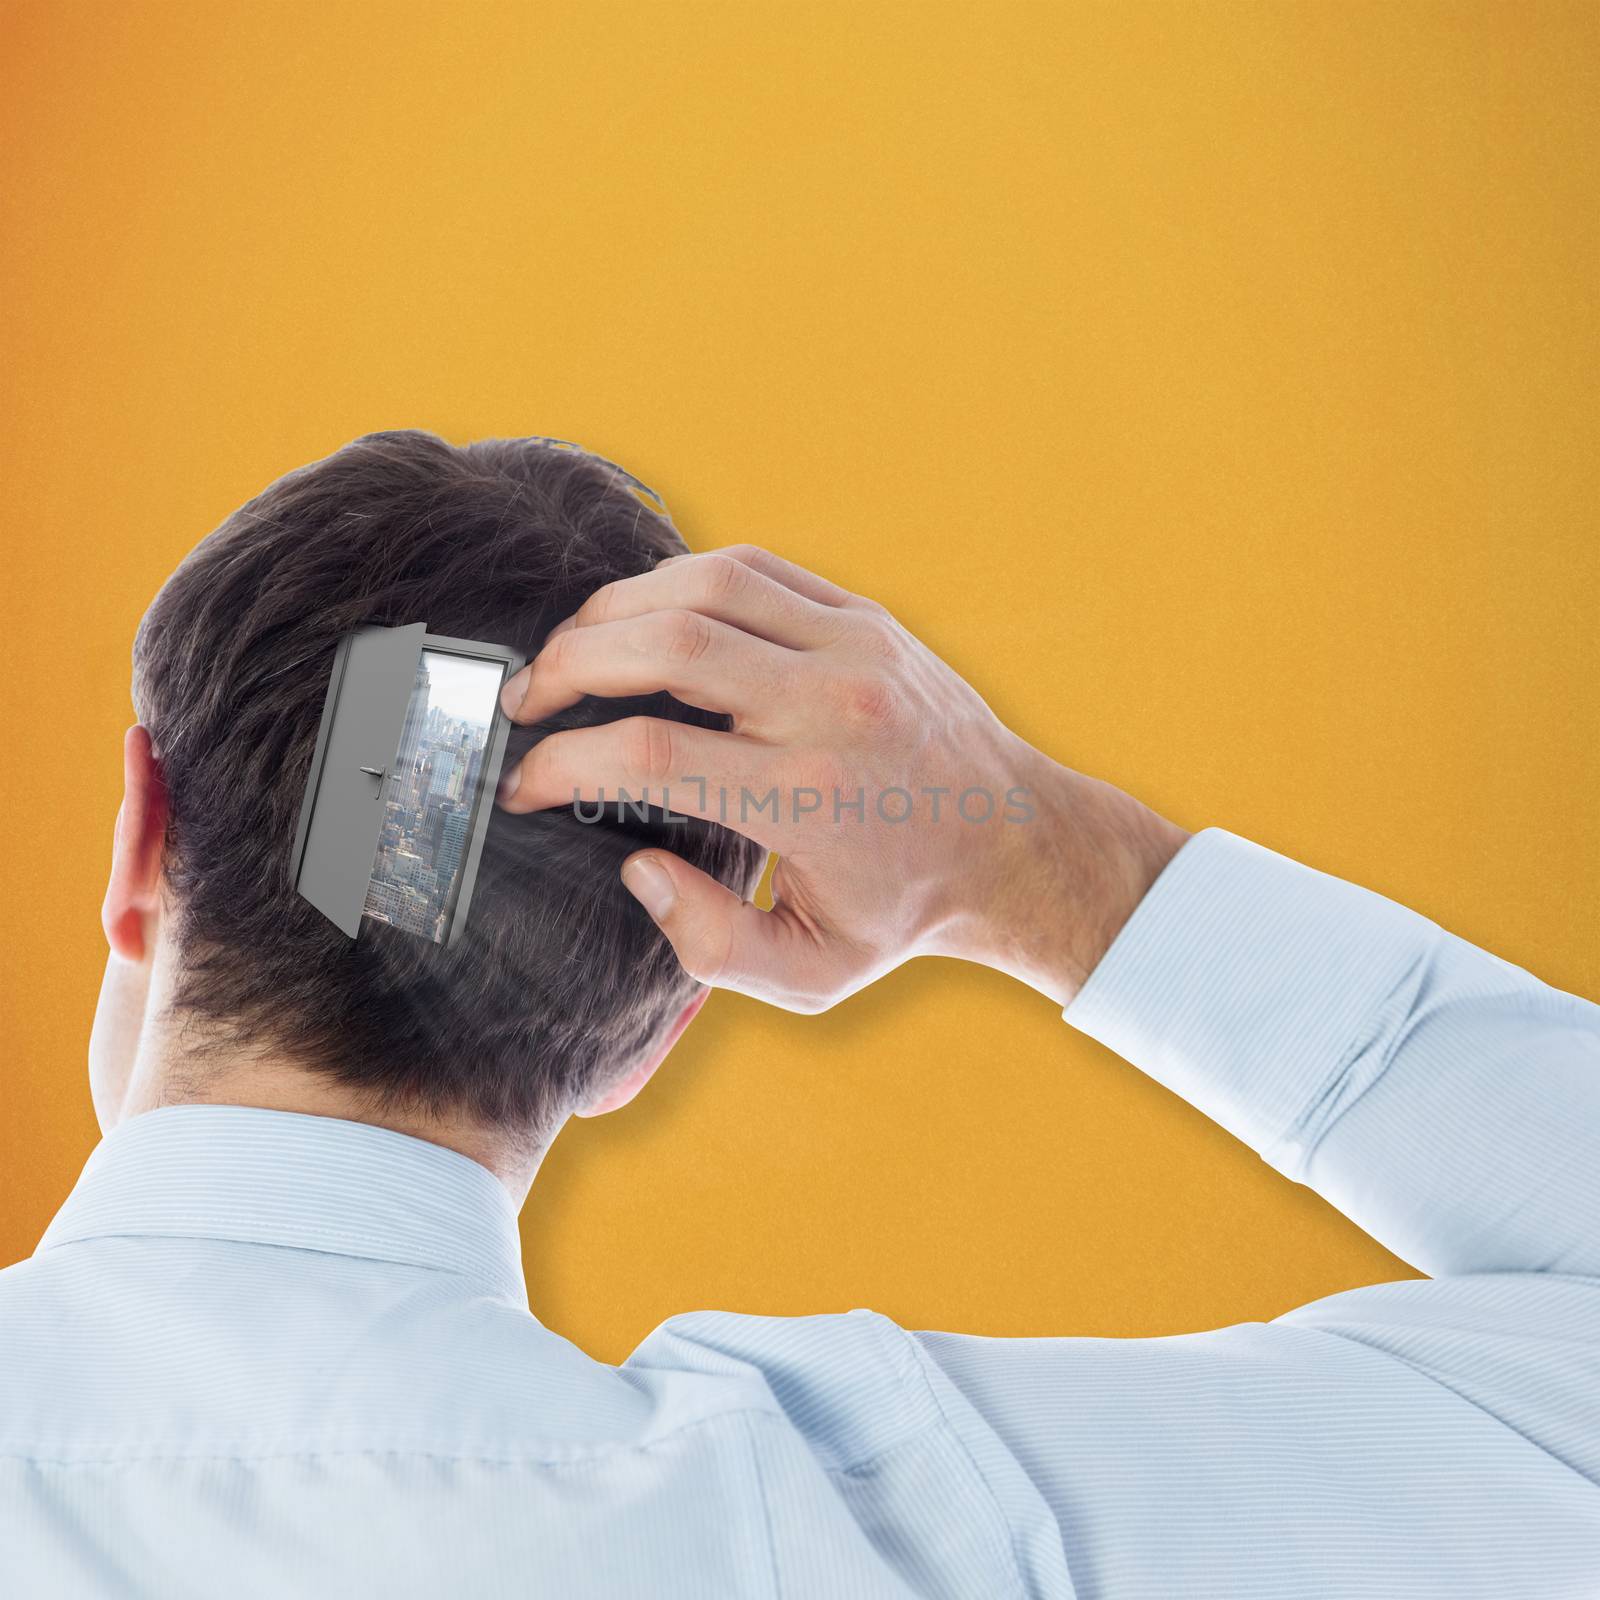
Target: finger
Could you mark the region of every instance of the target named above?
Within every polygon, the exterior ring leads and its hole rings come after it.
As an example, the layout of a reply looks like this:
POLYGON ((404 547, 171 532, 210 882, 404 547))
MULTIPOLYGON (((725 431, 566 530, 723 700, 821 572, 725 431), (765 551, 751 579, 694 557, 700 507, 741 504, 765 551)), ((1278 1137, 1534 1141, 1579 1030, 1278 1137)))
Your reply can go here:
POLYGON ((715 552, 672 559, 648 572, 606 584, 589 597, 575 613, 551 632, 615 622, 655 611, 681 609, 696 612, 780 646, 801 650, 830 643, 840 635, 838 608, 817 602, 729 554, 715 552))
POLYGON ((743 993, 793 1011, 816 1012, 830 1005, 839 992, 833 957, 825 938, 780 910, 763 911, 699 869, 665 851, 652 850, 630 856, 621 867, 624 885, 666 935, 686 973, 702 983, 743 993))
POLYGON ((636 802, 722 824, 772 849, 788 831, 782 803, 783 793, 771 768, 779 752, 742 736, 651 717, 630 717, 589 728, 562 730, 543 739, 503 773, 496 802, 513 815, 580 802, 636 802))
MULTIPOLYGON (((827 579, 754 545, 740 544, 707 553, 726 556, 747 566, 798 594, 818 604, 835 607, 856 601, 858 597, 827 579)), ((663 566, 681 564, 692 558, 679 556, 659 564, 663 566)))
POLYGON ((687 705, 744 717, 794 693, 795 673, 802 656, 691 610, 667 610, 552 634, 532 662, 513 677, 502 692, 502 702, 513 722, 525 724, 542 720, 590 695, 621 697, 668 691, 687 705))

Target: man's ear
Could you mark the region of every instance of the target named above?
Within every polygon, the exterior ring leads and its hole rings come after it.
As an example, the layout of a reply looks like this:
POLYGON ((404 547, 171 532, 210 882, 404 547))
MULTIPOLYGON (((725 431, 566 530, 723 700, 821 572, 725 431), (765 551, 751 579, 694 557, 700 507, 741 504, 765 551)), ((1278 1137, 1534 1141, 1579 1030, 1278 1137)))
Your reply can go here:
POLYGON ((581 1116, 596 1116, 619 1108, 630 1102, 645 1085, 702 1006, 710 992, 709 987, 702 985, 680 1011, 660 1043, 646 1060, 593 1104, 578 1111, 581 1116))
POLYGON ((123 744, 124 792, 115 827, 111 873, 102 908, 102 925, 112 952, 128 962, 142 962, 152 951, 159 917, 163 854, 168 817, 168 798, 148 729, 137 723, 126 731, 123 744))

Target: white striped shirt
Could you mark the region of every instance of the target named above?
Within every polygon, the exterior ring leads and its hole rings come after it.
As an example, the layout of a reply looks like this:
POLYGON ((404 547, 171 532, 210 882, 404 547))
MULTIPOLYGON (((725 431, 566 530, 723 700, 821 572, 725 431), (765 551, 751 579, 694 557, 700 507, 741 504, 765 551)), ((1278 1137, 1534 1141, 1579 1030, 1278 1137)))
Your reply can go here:
POLYGON ((618 1368, 593 1361, 529 1314, 512 1204, 485 1168, 440 1147, 362 1124, 236 1107, 171 1107, 133 1118, 104 1139, 33 1257, 0 1274, 0 1596, 447 1596, 1070 1597, 1136 1600, 1600 1596, 1600 1012, 1378 897, 1214 829, 1184 845, 1066 1013, 1432 1276, 1340 1293, 1270 1322, 1157 1339, 993 1339, 906 1330, 871 1312, 789 1319, 706 1312, 670 1318, 618 1368))

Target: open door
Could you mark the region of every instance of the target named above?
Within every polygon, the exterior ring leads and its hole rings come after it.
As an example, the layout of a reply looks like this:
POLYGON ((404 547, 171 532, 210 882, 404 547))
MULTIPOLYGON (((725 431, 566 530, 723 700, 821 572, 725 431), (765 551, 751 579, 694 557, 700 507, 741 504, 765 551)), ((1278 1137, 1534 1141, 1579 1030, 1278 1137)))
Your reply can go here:
POLYGON ((367 626, 345 636, 336 656, 298 827, 291 871, 296 890, 351 938, 358 934, 384 816, 384 799, 398 750, 426 624, 391 628, 367 626))

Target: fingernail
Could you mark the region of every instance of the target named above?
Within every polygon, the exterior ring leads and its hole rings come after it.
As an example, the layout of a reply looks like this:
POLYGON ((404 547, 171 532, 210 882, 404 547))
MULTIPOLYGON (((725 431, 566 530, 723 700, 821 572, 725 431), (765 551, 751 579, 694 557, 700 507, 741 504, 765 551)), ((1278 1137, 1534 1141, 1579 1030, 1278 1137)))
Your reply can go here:
POLYGON ((626 864, 622 870, 623 885, 658 923, 669 914, 676 900, 676 891, 671 877, 661 865, 651 857, 642 857, 626 864))
POLYGON ((520 786, 520 762, 503 772, 497 787, 497 801, 503 804, 516 794, 520 786))
POLYGON ((507 716, 515 717, 519 711, 526 693, 532 668, 525 666, 516 673, 503 687, 500 698, 501 707, 507 716))

